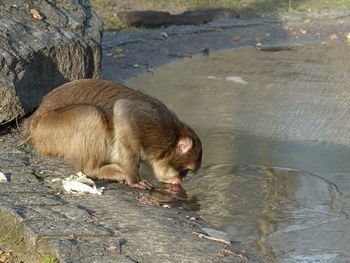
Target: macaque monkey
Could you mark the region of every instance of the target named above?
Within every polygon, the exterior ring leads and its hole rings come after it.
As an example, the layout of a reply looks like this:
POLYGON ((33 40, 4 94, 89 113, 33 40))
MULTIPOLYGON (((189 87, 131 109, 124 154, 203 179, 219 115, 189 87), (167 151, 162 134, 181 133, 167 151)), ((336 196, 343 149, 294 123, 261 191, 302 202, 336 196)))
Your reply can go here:
POLYGON ((91 178, 121 182, 130 186, 145 189, 152 187, 149 183, 140 179, 138 172, 140 161, 146 162, 151 168, 156 178, 161 182, 172 184, 180 184, 189 171, 195 171, 200 167, 202 155, 202 148, 200 140, 192 129, 182 122, 160 101, 139 91, 133 90, 110 81, 85 79, 73 81, 57 88, 45 96, 41 104, 31 117, 25 120, 23 132, 25 141, 31 141, 40 154, 62 158, 68 162, 77 170, 81 171, 91 178))

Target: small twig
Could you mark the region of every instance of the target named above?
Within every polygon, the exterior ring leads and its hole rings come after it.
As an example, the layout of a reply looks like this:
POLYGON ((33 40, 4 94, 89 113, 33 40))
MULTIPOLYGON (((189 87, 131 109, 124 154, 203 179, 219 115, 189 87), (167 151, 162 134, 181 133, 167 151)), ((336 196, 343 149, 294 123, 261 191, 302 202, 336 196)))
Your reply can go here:
POLYGON ((200 219, 206 222, 209 222, 201 216, 198 216, 200 219))
POLYGON ((224 254, 229 255, 241 258, 242 259, 246 260, 249 258, 245 255, 244 255, 241 253, 234 252, 230 250, 226 249, 225 249, 220 252, 224 255, 226 255, 224 254))
POLYGON ((170 58, 192 58, 192 53, 185 53, 181 54, 177 53, 169 53, 168 56, 170 58))
POLYGON ((16 126, 18 130, 19 131, 20 131, 19 120, 18 122, 18 118, 17 116, 15 120, 16 122, 16 126))
POLYGON ((145 205, 156 206, 160 205, 160 204, 159 200, 145 197, 143 196, 139 196, 135 198, 141 203, 145 205))
POLYGON ((22 146, 31 140, 31 138, 30 137, 24 138, 26 137, 24 137, 20 138, 17 142, 16 147, 18 147, 22 146))
POLYGON ((204 238, 210 240, 224 243, 228 245, 232 244, 231 243, 230 241, 223 239, 212 237, 201 233, 195 232, 191 232, 200 238, 204 238))

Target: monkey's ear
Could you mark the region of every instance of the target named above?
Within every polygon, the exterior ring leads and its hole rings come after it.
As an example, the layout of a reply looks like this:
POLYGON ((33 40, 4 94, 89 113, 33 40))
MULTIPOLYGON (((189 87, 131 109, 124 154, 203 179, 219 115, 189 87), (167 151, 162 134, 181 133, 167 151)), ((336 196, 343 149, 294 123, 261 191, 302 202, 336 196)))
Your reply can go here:
POLYGON ((192 139, 188 137, 186 137, 179 139, 179 141, 177 143, 177 152, 181 154, 184 154, 191 150, 193 145, 192 139))

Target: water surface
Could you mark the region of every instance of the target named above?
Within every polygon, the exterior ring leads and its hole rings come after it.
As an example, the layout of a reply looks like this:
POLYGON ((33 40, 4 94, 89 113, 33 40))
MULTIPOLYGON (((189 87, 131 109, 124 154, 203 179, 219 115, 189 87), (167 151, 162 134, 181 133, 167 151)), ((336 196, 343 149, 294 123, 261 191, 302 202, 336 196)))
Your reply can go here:
POLYGON ((186 122, 195 129, 202 140, 204 149, 203 168, 185 182, 185 188, 189 198, 198 199, 201 215, 219 229, 227 231, 232 240, 239 240, 252 244, 271 262, 346 262, 350 257, 350 224, 348 215, 350 211, 350 121, 350 92, 348 88, 350 67, 350 52, 347 46, 312 45, 293 50, 282 50, 278 52, 265 52, 249 49, 230 50, 169 65, 129 81, 128 85, 146 92, 162 100, 186 122))

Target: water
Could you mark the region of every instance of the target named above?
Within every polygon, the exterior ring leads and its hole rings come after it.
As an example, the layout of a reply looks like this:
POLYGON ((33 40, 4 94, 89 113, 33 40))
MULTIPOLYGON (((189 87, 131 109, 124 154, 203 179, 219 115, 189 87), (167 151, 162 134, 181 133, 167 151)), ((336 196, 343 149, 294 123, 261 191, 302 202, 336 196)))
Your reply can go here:
POLYGON ((350 256, 350 161, 350 133, 350 95, 349 84, 350 57, 349 46, 310 45, 293 51, 265 52, 248 49, 226 51, 206 57, 198 57, 167 66, 129 81, 128 85, 146 92, 162 100, 186 122, 195 129, 202 140, 204 149, 203 168, 196 174, 188 178, 184 186, 190 200, 198 200, 199 213, 217 228, 227 231, 231 239, 249 243, 257 248, 269 262, 349 262, 350 256))
POLYGON ((349 257, 349 246, 346 238, 341 238, 348 231, 343 231, 350 226, 348 218, 350 200, 344 193, 349 187, 349 174, 340 172, 339 167, 341 160, 337 159, 337 155, 349 156, 349 150, 339 146, 303 144, 295 142, 283 142, 271 141, 266 139, 241 136, 240 143, 247 145, 237 156, 236 165, 228 164, 221 164, 206 166, 199 173, 187 180, 184 186, 191 199, 199 200, 201 216, 220 229, 228 232, 232 240, 238 239, 253 244, 271 262, 341 262, 349 257), (277 165, 285 167, 298 167, 303 170, 314 170, 314 174, 293 169, 273 167, 277 165), (333 172, 325 173, 324 166, 330 171, 334 168, 338 171, 335 179, 333 172), (310 152, 316 161, 308 160, 310 152), (323 171, 323 177, 316 175, 318 171, 323 171), (248 165, 254 163, 260 165, 248 165))

